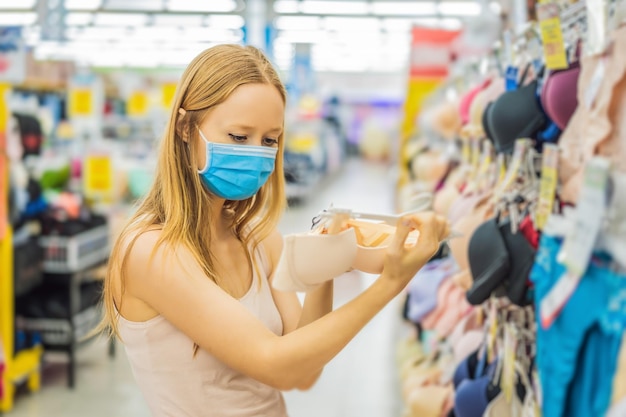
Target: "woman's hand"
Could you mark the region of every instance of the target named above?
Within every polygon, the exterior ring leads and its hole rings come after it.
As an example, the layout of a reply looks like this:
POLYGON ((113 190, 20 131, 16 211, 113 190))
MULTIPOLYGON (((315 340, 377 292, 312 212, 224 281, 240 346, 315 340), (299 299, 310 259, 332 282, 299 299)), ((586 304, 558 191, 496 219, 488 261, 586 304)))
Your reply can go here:
POLYGON ((445 239, 450 232, 449 224, 446 218, 431 212, 427 212, 404 216, 399 220, 394 237, 388 249, 383 271, 381 278, 397 288, 397 291, 401 291, 424 265, 437 253, 441 241, 445 239), (406 247, 405 242, 409 234, 412 230, 416 230, 420 233, 417 242, 414 246, 406 247))

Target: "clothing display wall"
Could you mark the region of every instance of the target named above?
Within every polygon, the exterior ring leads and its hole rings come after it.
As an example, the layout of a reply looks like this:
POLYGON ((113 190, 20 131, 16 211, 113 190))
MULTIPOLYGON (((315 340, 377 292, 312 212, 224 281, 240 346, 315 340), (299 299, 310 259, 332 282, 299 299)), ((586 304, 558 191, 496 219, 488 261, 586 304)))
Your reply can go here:
POLYGON ((414 329, 413 335, 398 347, 398 363, 406 416, 534 416, 555 417, 624 415, 626 301, 626 181, 625 171, 626 116, 626 29, 622 2, 589 2, 561 7, 559 13, 546 16, 546 6, 538 5, 539 23, 520 34, 512 42, 515 54, 502 53, 486 58, 480 71, 469 67, 462 77, 449 80, 429 99, 418 119, 419 131, 410 144, 413 197, 426 191, 433 194, 433 209, 449 218, 452 228, 463 236, 452 240, 417 274, 407 288, 404 318, 414 329), (544 30, 557 16, 565 65, 555 63, 554 43, 544 30))

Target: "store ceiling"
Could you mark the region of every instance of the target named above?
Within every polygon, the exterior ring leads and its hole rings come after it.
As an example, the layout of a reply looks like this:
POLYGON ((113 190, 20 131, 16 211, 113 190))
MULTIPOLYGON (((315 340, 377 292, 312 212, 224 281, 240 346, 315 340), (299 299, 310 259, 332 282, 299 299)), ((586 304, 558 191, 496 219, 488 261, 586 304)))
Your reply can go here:
MULTIPOLYGON (((246 20, 250 19, 251 1, 233 0, 63 0, 14 0, 0 0, 0 25, 25 25, 27 42, 35 48, 36 56, 43 59, 72 59, 89 65, 104 66, 157 67, 183 67, 200 51, 215 44, 243 42, 246 20)), ((480 15, 486 10, 497 11, 498 4, 481 5, 480 0, 400 1, 370 0, 258 0, 273 19, 276 35, 273 52, 276 63, 285 70, 290 67, 296 43, 308 43, 312 45, 312 61, 315 69, 327 71, 399 71, 407 64, 410 28, 414 23, 460 29, 463 21, 480 15)))

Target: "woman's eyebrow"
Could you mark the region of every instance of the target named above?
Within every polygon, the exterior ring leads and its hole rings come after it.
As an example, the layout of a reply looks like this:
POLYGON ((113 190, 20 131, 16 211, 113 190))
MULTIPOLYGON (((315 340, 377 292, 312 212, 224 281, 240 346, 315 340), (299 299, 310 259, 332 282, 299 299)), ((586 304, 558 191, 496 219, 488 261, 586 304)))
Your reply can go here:
MULTIPOLYGON (((249 125, 243 124, 233 124, 228 126, 228 128, 233 129, 240 129, 244 131, 251 131, 256 130, 255 127, 249 125)), ((283 127, 282 126, 279 126, 272 128, 267 131, 269 133, 281 133, 283 129, 283 127)))

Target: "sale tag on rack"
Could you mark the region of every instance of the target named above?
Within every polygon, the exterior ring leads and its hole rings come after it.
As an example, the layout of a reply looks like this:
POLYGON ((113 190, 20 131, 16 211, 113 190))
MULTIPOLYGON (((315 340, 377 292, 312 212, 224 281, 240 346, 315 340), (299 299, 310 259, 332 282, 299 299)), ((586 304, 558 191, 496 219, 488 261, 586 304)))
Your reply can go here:
POLYGON ((594 157, 588 162, 584 172, 584 180, 574 219, 574 224, 566 236, 558 257, 560 262, 565 265, 571 273, 581 276, 585 273, 593 251, 607 208, 607 197, 610 162, 602 157, 594 157))
POLYGON ((70 89, 68 100, 70 117, 89 117, 94 115, 94 99, 92 90, 88 87, 76 87, 70 89))
POLYGON ((568 68, 568 64, 563 34, 561 26, 560 11, 559 5, 555 3, 546 3, 536 5, 538 15, 545 62, 547 68, 553 70, 565 69, 568 68))
POLYGON ((546 223, 548 218, 552 212, 554 204, 557 185, 558 174, 557 172, 559 151, 557 145, 553 144, 545 144, 543 148, 543 156, 539 199, 535 217, 535 225, 537 229, 542 230, 546 223))
POLYGON ((84 165, 85 165, 84 180, 85 193, 89 196, 103 196, 110 195, 113 190, 113 175, 111 157, 108 155, 91 155, 86 157, 84 165))
POLYGON ((128 99, 126 109, 127 107, 127 115, 134 117, 138 117, 145 116, 148 112, 149 100, 147 94, 143 91, 134 91, 128 99))

